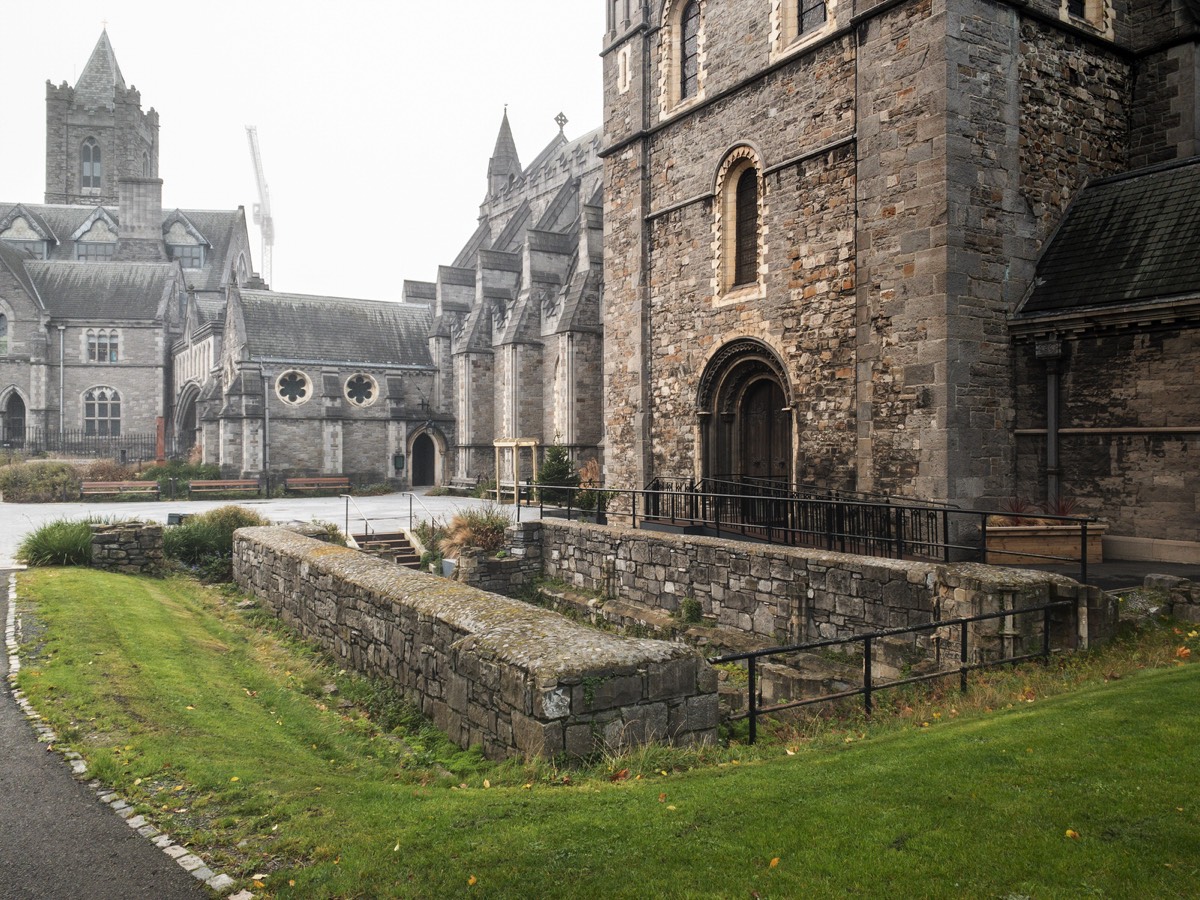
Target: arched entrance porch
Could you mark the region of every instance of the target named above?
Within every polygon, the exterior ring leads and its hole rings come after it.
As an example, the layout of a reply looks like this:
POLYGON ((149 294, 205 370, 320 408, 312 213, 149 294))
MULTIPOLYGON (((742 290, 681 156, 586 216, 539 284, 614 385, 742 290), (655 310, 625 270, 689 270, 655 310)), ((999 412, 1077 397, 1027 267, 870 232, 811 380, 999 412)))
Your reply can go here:
POLYGON ((702 475, 707 479, 757 483, 769 482, 787 485, 794 481, 794 420, 790 387, 783 364, 771 349, 755 339, 739 339, 725 346, 711 359, 702 377, 698 399, 701 422, 701 447, 702 475))
POLYGON ((9 393, 0 411, 0 441, 9 446, 23 446, 25 437, 26 421, 26 404, 16 389, 12 389, 9 393))

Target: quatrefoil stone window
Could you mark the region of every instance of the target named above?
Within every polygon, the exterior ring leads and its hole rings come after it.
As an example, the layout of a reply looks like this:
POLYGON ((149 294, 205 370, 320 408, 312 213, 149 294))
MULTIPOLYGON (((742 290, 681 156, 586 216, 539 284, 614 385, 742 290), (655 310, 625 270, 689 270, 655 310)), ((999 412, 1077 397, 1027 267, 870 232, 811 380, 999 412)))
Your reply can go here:
POLYGON ((362 373, 358 373, 350 377, 345 383, 345 395, 352 404, 359 406, 368 406, 375 402, 378 395, 378 386, 375 380, 370 376, 362 373))
POLYGON ((280 375, 276 384, 277 395, 285 402, 294 405, 302 404, 310 398, 312 391, 311 382, 307 375, 297 370, 290 370, 280 375))

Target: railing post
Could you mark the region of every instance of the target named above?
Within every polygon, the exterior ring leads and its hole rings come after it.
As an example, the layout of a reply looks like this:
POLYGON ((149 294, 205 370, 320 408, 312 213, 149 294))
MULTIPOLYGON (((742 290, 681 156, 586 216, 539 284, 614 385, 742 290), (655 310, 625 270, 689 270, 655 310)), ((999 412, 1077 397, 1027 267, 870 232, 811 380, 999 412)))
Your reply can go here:
POLYGON ((1050 655, 1050 640, 1051 610, 1049 606, 1046 606, 1043 611, 1043 634, 1042 649, 1043 663, 1047 663, 1050 655))
POLYGON ((964 621, 960 623, 960 692, 964 693, 967 691, 968 657, 968 623, 964 621))
POLYGON ((899 506, 895 506, 895 529, 896 559, 904 559, 904 528, 903 509, 899 506))
POLYGON ((749 726, 749 743, 753 744, 756 740, 757 694, 757 677, 756 656, 750 656, 748 660, 749 691, 748 700, 749 726))
POLYGON ((986 513, 980 513, 981 520, 980 533, 981 534, 980 543, 981 562, 987 565, 988 561, 987 540, 987 519, 988 517, 986 513))
POLYGON ((872 639, 869 635, 863 638, 863 681, 865 713, 869 718, 873 710, 872 692, 873 688, 872 663, 872 639))
POLYGON ((1088 577, 1088 540, 1087 519, 1081 520, 1081 552, 1080 575, 1080 582, 1086 585, 1088 577))
POLYGON ((950 547, 949 518, 949 512, 946 510, 942 510, 942 539, 944 562, 949 563, 951 554, 950 547))

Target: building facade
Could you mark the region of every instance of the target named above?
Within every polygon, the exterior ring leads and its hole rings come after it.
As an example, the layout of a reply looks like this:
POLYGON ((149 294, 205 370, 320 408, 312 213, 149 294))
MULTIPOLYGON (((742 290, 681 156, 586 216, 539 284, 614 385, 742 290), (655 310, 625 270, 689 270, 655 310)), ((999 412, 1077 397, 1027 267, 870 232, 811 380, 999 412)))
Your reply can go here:
MULTIPOLYGON (((1194 3, 1141 4, 1116 0, 826 0, 740 0, 610 1, 604 59, 606 463, 610 482, 643 485, 655 478, 768 479, 988 506, 1045 486, 1018 478, 1018 386, 1010 319, 1034 284, 1038 261, 1072 201, 1088 182, 1197 153, 1198 16, 1194 3)), ((1089 512, 1113 513, 1083 480, 1059 489, 1080 492, 1089 512)), ((1173 527, 1198 523, 1194 497, 1188 514, 1173 527)), ((1196 450, 1194 434, 1171 437, 1196 450)))

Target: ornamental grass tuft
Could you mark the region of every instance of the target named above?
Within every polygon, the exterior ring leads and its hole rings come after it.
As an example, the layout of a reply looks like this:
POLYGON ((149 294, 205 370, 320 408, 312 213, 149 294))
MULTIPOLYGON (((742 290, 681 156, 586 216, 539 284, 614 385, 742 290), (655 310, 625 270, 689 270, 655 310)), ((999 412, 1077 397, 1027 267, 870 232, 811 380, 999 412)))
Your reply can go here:
POLYGON ((17 551, 17 559, 30 567, 55 566, 88 566, 92 561, 91 528, 92 519, 74 520, 60 519, 42 525, 23 539, 17 551))

